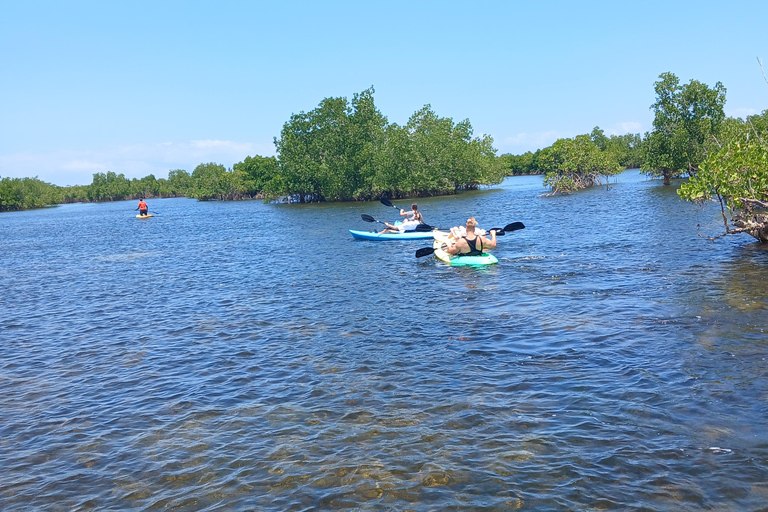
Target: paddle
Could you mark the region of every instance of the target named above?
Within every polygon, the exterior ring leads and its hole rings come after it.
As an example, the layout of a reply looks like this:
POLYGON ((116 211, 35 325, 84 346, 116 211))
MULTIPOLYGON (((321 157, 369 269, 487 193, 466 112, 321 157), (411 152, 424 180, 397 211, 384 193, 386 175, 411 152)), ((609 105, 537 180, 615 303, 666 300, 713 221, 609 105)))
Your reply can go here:
POLYGON ((497 230, 497 236, 503 236, 506 232, 510 232, 526 228, 522 222, 515 222, 505 226, 502 228, 492 228, 488 231, 497 230))
POLYGON ((393 204, 386 198, 382 198, 380 201, 382 204, 388 207, 392 207, 398 210, 400 210, 402 209, 398 207, 393 204))
POLYGON ((369 215, 365 214, 362 214, 361 217, 365 222, 376 222, 384 224, 386 224, 385 222, 381 221, 378 220, 369 215))
POLYGON ((425 248, 418 249, 415 254, 415 257, 418 258, 429 255, 433 254, 436 250, 432 247, 423 247, 425 248))
MULTIPOLYGON (((488 231, 496 231, 496 236, 504 236, 505 232, 510 232, 526 228, 522 222, 515 222, 507 225, 502 229, 500 228, 493 228, 488 231)), ((430 255, 434 253, 435 249, 432 247, 425 247, 417 250, 414 257, 418 258, 430 255)), ((446 247, 446 244, 443 244, 443 247, 446 247)))
MULTIPOLYGON (((488 232, 495 230, 497 232, 497 236, 504 236, 506 232, 510 232, 515 231, 520 229, 524 229, 525 226, 520 222, 516 222, 507 225, 503 228, 491 228, 488 232)), ((426 232, 435 230, 439 230, 442 228, 435 227, 423 223, 416 226, 415 230, 421 232, 426 232)))

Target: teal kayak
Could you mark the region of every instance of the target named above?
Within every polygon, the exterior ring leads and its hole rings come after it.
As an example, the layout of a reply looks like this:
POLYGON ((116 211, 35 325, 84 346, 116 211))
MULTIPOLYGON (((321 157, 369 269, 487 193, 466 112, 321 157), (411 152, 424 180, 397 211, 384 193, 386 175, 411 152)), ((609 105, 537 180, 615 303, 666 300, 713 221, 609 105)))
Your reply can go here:
POLYGON ((444 250, 444 246, 448 241, 448 236, 444 233, 437 233, 433 244, 434 254, 438 259, 447 263, 451 266, 457 267, 462 266, 476 266, 489 265, 498 263, 498 259, 490 253, 484 253, 476 256, 460 255, 453 255, 444 250))
POLYGON ((399 240, 428 239, 432 239, 434 235, 432 231, 422 232, 412 231, 408 231, 401 233, 380 233, 369 231, 350 230, 349 231, 355 239, 370 240, 399 240))
POLYGON ((487 253, 475 256, 450 256, 442 259, 436 250, 435 253, 436 256, 443 261, 454 267, 465 266, 474 266, 489 265, 498 263, 498 259, 491 254, 487 253))

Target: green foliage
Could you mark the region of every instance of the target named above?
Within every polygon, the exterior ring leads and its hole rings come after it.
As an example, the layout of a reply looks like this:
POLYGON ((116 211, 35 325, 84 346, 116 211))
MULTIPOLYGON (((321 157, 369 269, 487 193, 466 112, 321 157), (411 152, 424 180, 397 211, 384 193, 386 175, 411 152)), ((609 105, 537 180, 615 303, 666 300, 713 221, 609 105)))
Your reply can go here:
POLYGON ((695 175, 714 143, 724 118, 726 88, 719 82, 711 89, 704 84, 692 79, 688 84, 680 85, 678 78, 673 74, 668 72, 660 75, 660 80, 655 82, 656 102, 650 107, 655 111, 654 129, 647 137, 645 161, 642 170, 652 176, 663 176, 665 184, 669 184, 671 178, 686 175, 695 175))
POLYGON ((633 169, 640 168, 643 163, 643 146, 644 142, 639 134, 627 134, 619 136, 611 135, 606 144, 604 151, 610 154, 618 162, 620 166, 626 169, 633 169))
POLYGON ((159 194, 159 186, 157 181, 154 176, 151 174, 143 178, 130 180, 130 193, 133 195, 138 195, 139 197, 148 198, 154 197, 159 194))
POLYGON ((6 178, 0 179, 0 211, 10 211, 44 207, 60 203, 62 197, 62 193, 60 188, 35 178, 6 178))
POLYGON ((191 176, 184 170, 169 171, 169 179, 157 179, 151 174, 143 178, 128 180, 124 175, 111 172, 94 174, 92 184, 85 186, 74 186, 62 187, 42 182, 36 178, 13 179, 4 178, 0 187, 0 211, 37 208, 49 205, 63 203, 110 201, 130 199, 141 197, 151 198, 156 197, 173 197, 184 196, 193 183, 191 176))
MULTIPOLYGON (((333 201, 371 198, 370 184, 376 171, 377 153, 384 144, 384 130, 388 121, 375 107, 373 99, 373 87, 355 95, 351 105, 343 98, 326 98, 312 111, 292 115, 290 120, 283 126, 280 139, 275 140, 279 161, 279 178, 266 187, 267 196, 292 196, 301 201, 333 201)), ((271 181, 262 179, 265 185, 271 181)))
POLYGON ((503 167, 507 175, 513 176, 518 175, 540 174, 538 167, 538 165, 534 164, 536 157, 540 150, 537 150, 536 154, 532 153, 529 151, 521 155, 503 154, 499 157, 501 166, 503 167))
MULTIPOLYGON (((607 155, 609 160, 617 162, 623 168, 640 168, 643 162, 644 152, 644 141, 639 134, 631 134, 606 136, 601 128, 595 127, 588 137, 599 150, 607 155)), ((500 156, 501 165, 505 171, 506 175, 522 175, 545 174, 550 170, 551 154, 551 146, 538 150, 534 153, 528 152, 521 155, 504 154, 500 156)))
POLYGON ((95 173, 91 184, 88 188, 87 196, 90 201, 108 201, 121 200, 131 195, 131 182, 122 174, 117 174, 110 171, 106 173, 95 173))
POLYGON ((62 198, 61 199, 61 203, 65 203, 88 202, 88 186, 80 186, 73 186, 61 187, 62 198))
POLYGON ((594 143, 589 135, 580 135, 572 139, 559 139, 551 146, 542 151, 540 165, 546 172, 544 184, 551 188, 551 194, 563 192, 569 192, 599 184, 608 176, 620 173, 624 170, 618 163, 613 154, 603 151, 594 143))
POLYGON ((745 232, 764 242, 768 242, 768 109, 760 115, 748 117, 746 123, 739 120, 728 120, 721 136, 722 147, 717 151, 710 152, 707 158, 701 165, 699 170, 688 182, 681 185, 678 194, 684 199, 696 202, 701 202, 716 198, 722 206, 726 232, 745 232), (737 228, 733 231, 728 225, 725 213, 726 208, 732 212, 732 224, 737 228))
POLYGON ((270 190, 272 186, 271 182, 276 179, 279 172, 279 165, 276 157, 262 157, 257 155, 253 157, 249 156, 242 162, 238 163, 233 166, 233 171, 243 173, 244 177, 250 184, 251 192, 256 193, 266 190, 270 190))
POLYGON ((605 136, 603 130, 596 126, 590 135, 592 141, 601 151, 605 151, 608 145, 609 138, 605 136))
POLYGON ((185 196, 194 183, 189 173, 184 170, 177 169, 169 171, 168 178, 168 196, 185 196))
POLYGON ((222 165, 214 163, 198 164, 191 176, 191 184, 187 190, 187 197, 196 198, 203 201, 210 200, 237 200, 254 197, 254 182, 241 167, 233 170, 228 170, 222 165))
POLYGON ((288 196, 300 201, 324 201, 367 200, 380 197, 402 197, 446 194, 502 181, 504 174, 502 167, 496 158, 491 137, 473 138, 471 125, 467 119, 455 125, 450 118, 440 118, 427 105, 412 116, 407 125, 388 124, 386 118, 375 108, 372 88, 354 96, 350 106, 345 98, 326 98, 312 111, 293 115, 283 128, 280 139, 275 140, 279 161, 279 174, 264 182, 264 195, 269 198, 288 196))
POLYGON ((225 166, 215 163, 199 164, 194 170, 191 176, 192 180, 192 184, 187 193, 188 197, 196 198, 200 200, 221 199, 226 190, 226 186, 224 178, 226 171, 225 166))

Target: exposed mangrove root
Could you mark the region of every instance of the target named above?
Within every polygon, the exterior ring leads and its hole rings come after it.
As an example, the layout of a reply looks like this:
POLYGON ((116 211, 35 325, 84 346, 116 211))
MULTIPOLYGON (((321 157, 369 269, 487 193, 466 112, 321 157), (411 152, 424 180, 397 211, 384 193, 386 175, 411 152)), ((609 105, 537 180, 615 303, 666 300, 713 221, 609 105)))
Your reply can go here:
POLYGON ((538 197, 548 197, 560 194, 568 194, 575 191, 588 188, 594 186, 608 183, 608 176, 598 173, 593 173, 585 174, 566 172, 559 172, 556 174, 547 175, 545 184, 551 188, 550 192, 542 194, 538 197))

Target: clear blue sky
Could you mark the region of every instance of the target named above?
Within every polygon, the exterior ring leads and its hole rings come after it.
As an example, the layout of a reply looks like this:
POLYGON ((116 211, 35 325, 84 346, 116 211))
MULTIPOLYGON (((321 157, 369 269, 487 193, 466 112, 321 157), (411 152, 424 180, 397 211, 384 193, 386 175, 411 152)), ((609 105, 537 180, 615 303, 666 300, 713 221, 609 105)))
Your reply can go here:
POLYGON ((720 80, 727 89, 726 114, 740 118, 768 109, 768 89, 756 57, 768 62, 768 1, 619 2, 525 1, 403 1, 369 2, 323 1, 301 2, 125 0, 75 1, 0 0, 0 177, 35 177, 60 185, 90 184, 94 172, 116 171, 130 178, 167 177, 169 169, 193 170, 198 163, 215 162, 229 167, 250 155, 275 155, 273 141, 291 114, 314 109, 324 97, 348 97, 374 85, 376 105, 389 121, 404 124, 417 109, 429 103, 439 116, 470 120, 476 135, 491 134, 499 153, 523 153, 600 127, 608 134, 643 133, 652 127, 653 83, 661 72, 674 72, 683 83, 695 78, 711 86, 720 80))

